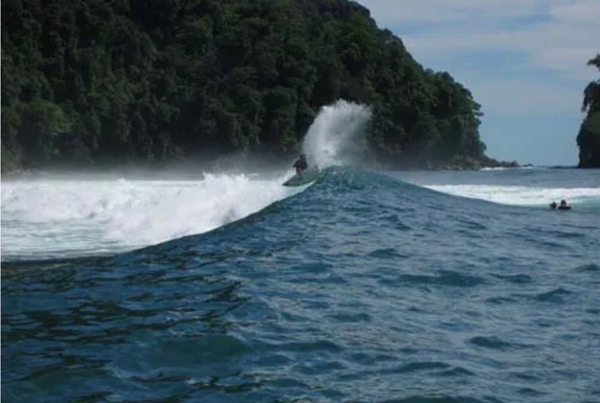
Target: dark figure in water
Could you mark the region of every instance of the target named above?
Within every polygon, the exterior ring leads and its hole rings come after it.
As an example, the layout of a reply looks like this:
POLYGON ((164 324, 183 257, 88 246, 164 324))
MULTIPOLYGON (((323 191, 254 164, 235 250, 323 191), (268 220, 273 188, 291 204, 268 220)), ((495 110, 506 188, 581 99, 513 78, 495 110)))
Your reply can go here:
POLYGON ((571 206, 567 205, 567 204, 566 200, 561 200, 560 205, 558 207, 559 210, 570 210, 571 208, 571 206))
POLYGON ((307 163, 305 154, 301 154, 299 158, 294 162, 293 167, 296 168, 296 173, 299 174, 308 168, 308 164, 307 163))
POLYGON ((550 205, 550 208, 554 210, 558 209, 559 210, 571 210, 571 206, 567 205, 567 204, 566 200, 561 200, 560 205, 556 205, 558 204, 556 202, 552 202, 550 205))

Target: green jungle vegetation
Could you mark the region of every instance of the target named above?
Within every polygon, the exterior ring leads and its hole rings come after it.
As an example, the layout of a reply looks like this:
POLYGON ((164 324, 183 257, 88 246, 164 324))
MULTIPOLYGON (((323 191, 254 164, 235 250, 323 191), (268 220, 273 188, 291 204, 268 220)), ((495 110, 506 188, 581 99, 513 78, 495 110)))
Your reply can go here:
MULTIPOLYGON (((577 139, 577 143, 580 149, 579 156, 579 168, 600 168, 600 79, 589 83, 584 92, 584 96, 582 108, 582 112, 588 112, 581 126, 577 139)), ((588 61, 588 66, 595 66, 600 71, 600 54, 597 54, 594 58, 588 61)))
MULTIPOLYGON (((387 30, 379 29, 367 9, 357 3, 344 0, 2 0, 1 89, 2 170, 60 165, 78 166, 159 165, 206 155, 223 155, 234 152, 289 158, 298 151, 300 142, 321 107, 342 99, 369 105, 374 112, 366 133, 379 162, 395 167, 459 168, 501 164, 485 156, 485 147, 478 133, 482 112, 469 91, 446 72, 435 72, 420 65, 408 52, 400 39, 387 30)), ((591 117, 599 103, 586 103, 591 117)), ((580 144, 588 143, 589 134, 582 134, 580 144)))

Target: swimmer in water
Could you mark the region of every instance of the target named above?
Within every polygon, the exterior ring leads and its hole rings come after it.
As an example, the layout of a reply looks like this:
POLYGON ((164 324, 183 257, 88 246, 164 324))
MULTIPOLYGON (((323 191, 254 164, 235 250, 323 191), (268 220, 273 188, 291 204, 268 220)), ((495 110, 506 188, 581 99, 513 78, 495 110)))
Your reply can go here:
POLYGON ((559 210, 570 210, 571 208, 571 206, 567 205, 567 204, 566 200, 561 200, 560 205, 558 207, 559 210))

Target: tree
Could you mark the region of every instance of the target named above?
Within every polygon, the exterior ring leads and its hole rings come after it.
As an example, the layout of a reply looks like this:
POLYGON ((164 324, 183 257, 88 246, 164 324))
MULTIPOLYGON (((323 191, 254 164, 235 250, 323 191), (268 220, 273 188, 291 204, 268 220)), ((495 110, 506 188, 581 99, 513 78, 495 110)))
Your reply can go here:
MULTIPOLYGON (((479 132, 479 105, 472 99, 471 94, 448 74, 424 69, 390 31, 379 29, 366 8, 348 0, 233 0, 143 1, 113 0, 10 0, 2 3, 2 136, 3 170, 21 166, 79 163, 164 163, 173 158, 190 158, 243 150, 258 153, 272 153, 282 158, 297 152, 302 138, 319 108, 342 98, 371 105, 374 112, 368 136, 380 158, 395 164, 443 165, 461 156, 484 158, 479 132)), ((597 85, 588 91, 585 106, 595 108, 597 85)))
MULTIPOLYGON (((581 126, 577 139, 577 143, 580 149, 579 156, 579 167, 584 168, 600 168, 600 79, 589 83, 585 89, 583 99, 582 112, 588 112, 581 126)), ((597 54, 595 57, 588 61, 587 65, 597 67, 600 72, 600 54, 597 54)))

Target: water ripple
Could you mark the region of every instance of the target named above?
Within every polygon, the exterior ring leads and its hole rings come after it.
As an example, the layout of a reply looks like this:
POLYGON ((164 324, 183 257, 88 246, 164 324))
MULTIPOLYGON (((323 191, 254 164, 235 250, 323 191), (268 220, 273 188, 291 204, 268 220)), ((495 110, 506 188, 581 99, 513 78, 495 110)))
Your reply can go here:
POLYGON ((548 220, 548 212, 533 212, 445 195, 365 172, 344 169, 331 171, 327 179, 246 219, 200 236, 190 236, 116 256, 59 261, 2 263, 2 398, 8 402, 384 402, 425 403, 598 402, 600 301, 598 297, 598 260, 590 251, 600 250, 600 228, 589 228, 589 216, 564 215, 548 220))

